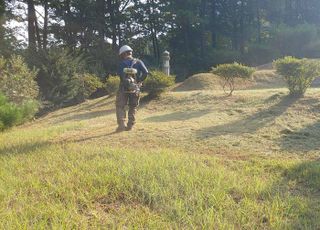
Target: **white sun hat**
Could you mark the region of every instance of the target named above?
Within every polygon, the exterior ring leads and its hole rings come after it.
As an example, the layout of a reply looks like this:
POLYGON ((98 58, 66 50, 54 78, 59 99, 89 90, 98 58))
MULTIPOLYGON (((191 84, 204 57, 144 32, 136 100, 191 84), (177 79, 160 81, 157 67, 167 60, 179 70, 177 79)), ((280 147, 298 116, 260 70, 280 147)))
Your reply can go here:
POLYGON ((119 51, 119 55, 120 55, 125 52, 129 51, 133 51, 134 50, 130 47, 131 46, 125 45, 121 47, 119 51))

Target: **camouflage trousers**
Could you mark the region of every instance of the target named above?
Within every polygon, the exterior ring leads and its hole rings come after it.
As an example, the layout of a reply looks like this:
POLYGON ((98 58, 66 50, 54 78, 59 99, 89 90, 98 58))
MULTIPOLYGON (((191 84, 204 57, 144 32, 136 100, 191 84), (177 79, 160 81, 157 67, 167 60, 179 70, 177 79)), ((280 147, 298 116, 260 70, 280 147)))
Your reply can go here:
POLYGON ((125 126, 126 118, 126 106, 127 104, 129 108, 128 113, 128 126, 132 126, 135 124, 136 120, 137 106, 138 108, 140 98, 140 94, 138 93, 126 93, 124 90, 120 89, 117 94, 116 97, 116 113, 118 126, 125 126))

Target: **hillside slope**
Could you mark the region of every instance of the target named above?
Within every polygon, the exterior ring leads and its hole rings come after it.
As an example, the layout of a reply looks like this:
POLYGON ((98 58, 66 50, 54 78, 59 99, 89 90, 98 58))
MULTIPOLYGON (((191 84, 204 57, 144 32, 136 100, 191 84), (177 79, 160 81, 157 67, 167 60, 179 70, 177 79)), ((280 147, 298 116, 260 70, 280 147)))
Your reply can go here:
MULTIPOLYGON (((283 77, 278 75, 274 69, 272 69, 272 64, 267 64, 257 68, 257 69, 253 74, 251 79, 244 80, 240 79, 236 79, 235 84, 236 89, 239 90, 262 89, 271 89, 282 88, 286 87, 286 83, 283 78, 283 77)), ((182 91, 205 90, 211 90, 218 91, 222 89, 223 83, 219 77, 211 73, 200 73, 189 77, 183 82, 178 84, 173 90, 178 92, 182 91)), ((320 88, 320 77, 317 77, 312 83, 311 87, 316 88, 320 88)))
POLYGON ((79 105, 55 111, 33 122, 0 134, 0 158, 2 166, 0 170, 0 228, 60 228, 145 228, 161 229, 166 228, 262 228, 266 229, 301 228, 309 227, 313 229, 319 228, 320 203, 320 163, 320 126, 318 116, 320 109, 320 91, 311 89, 303 99, 289 99, 285 89, 235 91, 234 97, 225 97, 222 91, 205 91, 169 92, 156 101, 142 101, 138 114, 138 122, 133 131, 116 133, 115 99, 107 97, 91 100, 79 105))
MULTIPOLYGON (((142 102, 138 115, 138 122, 133 132, 114 133, 116 126, 114 98, 103 97, 74 107, 66 108, 48 115, 29 127, 33 128, 39 126, 51 126, 55 127, 72 125, 79 127, 74 130, 67 131, 60 135, 57 141, 75 142, 100 141, 112 146, 127 146, 172 147, 194 148, 198 150, 216 148, 229 148, 236 152, 240 151, 244 152, 248 151, 262 154, 277 151, 295 153, 302 153, 298 142, 305 143, 303 134, 299 134, 300 129, 317 122, 317 116, 319 109, 318 90, 311 90, 306 97, 296 101, 286 97, 286 90, 252 90, 248 91, 237 91, 233 97, 225 97, 221 91, 214 92, 208 91, 173 92, 165 94, 161 99, 149 102, 142 102), (291 130, 292 144, 289 138, 285 138, 287 130, 291 130)), ((318 152, 320 146, 308 149, 312 152, 318 152)), ((315 140, 319 137, 311 134, 307 137, 315 140)), ((309 144, 315 144, 311 139, 309 144)))

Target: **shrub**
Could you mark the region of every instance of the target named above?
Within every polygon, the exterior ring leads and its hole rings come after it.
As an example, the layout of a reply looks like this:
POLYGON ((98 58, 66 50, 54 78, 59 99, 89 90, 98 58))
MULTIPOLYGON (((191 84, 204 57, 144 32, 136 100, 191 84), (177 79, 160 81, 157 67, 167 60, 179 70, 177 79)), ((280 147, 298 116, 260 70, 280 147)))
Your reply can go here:
POLYGON ((96 76, 92 74, 86 73, 82 74, 76 74, 71 81, 71 84, 73 84, 73 86, 69 86, 78 93, 73 93, 78 95, 74 97, 80 102, 83 101, 88 98, 95 92, 99 89, 103 87, 103 84, 100 79, 96 76))
POLYGON ((175 81, 175 77, 173 76, 169 76, 164 73, 160 71, 151 71, 150 76, 148 76, 144 82, 144 91, 147 92, 150 97, 156 97, 160 96, 161 93, 165 92, 166 89, 171 86, 174 85, 175 81))
POLYGON ((274 61, 274 65, 278 74, 282 75, 285 79, 288 86, 289 92, 290 90, 290 95, 295 96, 303 96, 306 91, 311 85, 315 77, 319 76, 320 72, 320 65, 318 61, 303 59, 299 59, 292 57, 288 56, 281 59, 274 61))
POLYGON ((28 120, 34 117, 39 108, 39 104, 38 102, 33 100, 28 100, 30 101, 26 101, 21 105, 19 107, 22 115, 22 119, 21 122, 27 121, 28 120))
POLYGON ((250 78, 254 71, 254 68, 248 67, 241 64, 234 62, 236 63, 230 64, 225 64, 219 65, 215 68, 212 68, 212 73, 216 74, 217 75, 223 79, 223 90, 227 93, 228 90, 229 92, 228 94, 230 97, 235 89, 235 79, 238 78, 246 79, 250 78))
POLYGON ((106 90, 109 95, 115 95, 118 90, 120 82, 120 77, 118 76, 113 76, 111 75, 107 78, 105 86, 106 90))
POLYGON ((0 57, 0 90, 8 99, 10 101, 16 104, 21 104, 25 101, 29 100, 33 100, 37 98, 39 90, 37 83, 35 80, 37 74, 37 70, 30 70, 27 66, 22 57, 18 56, 13 56, 9 59, 4 59, 0 57))
POLYGON ((5 96, 0 94, 0 130, 3 131, 3 130, 13 126, 19 124, 23 123, 25 120, 29 119, 34 116, 35 112, 37 111, 38 105, 33 101, 29 101, 22 103, 24 104, 17 105, 13 103, 9 102, 5 96))
POLYGON ((39 65, 40 69, 39 76, 38 78, 42 93, 45 99, 50 101, 57 105, 69 104, 84 98, 87 93, 85 89, 85 76, 87 76, 85 69, 85 60, 82 55, 72 52, 66 49, 52 49, 47 52, 41 53, 40 59, 36 65, 39 65))

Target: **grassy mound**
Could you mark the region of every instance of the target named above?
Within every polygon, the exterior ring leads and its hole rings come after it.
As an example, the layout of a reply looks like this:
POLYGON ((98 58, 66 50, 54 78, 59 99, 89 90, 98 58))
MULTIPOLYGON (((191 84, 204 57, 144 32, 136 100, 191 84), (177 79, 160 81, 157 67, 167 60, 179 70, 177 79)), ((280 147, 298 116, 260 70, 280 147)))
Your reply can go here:
MULTIPOLYGON (((262 89, 281 88, 285 88, 286 84, 282 77, 278 75, 273 67, 272 63, 266 63, 268 64, 261 65, 256 67, 257 71, 253 74, 252 79, 248 81, 237 79, 236 86, 236 90, 253 89, 262 89)), ((192 76, 187 79, 182 83, 180 83, 177 87, 172 90, 174 91, 181 91, 204 90, 222 90, 222 83, 219 77, 211 73, 200 73, 192 76)), ((314 80, 311 87, 316 87, 314 88, 320 87, 320 77, 314 80)))
POLYGON ((255 84, 251 87, 256 89, 271 88, 279 88, 286 87, 286 84, 282 77, 276 74, 275 70, 271 69, 268 70, 266 69, 262 70, 259 70, 254 73, 252 77, 253 83, 255 84))
MULTIPOLYGON (((236 90, 255 89, 265 89, 278 88, 282 88, 286 87, 286 84, 282 77, 276 74, 275 70, 271 69, 264 69, 255 71, 250 80, 236 79, 236 90)), ((176 87, 173 91, 181 91, 204 90, 222 90, 222 83, 223 83, 219 77, 213 74, 209 73, 201 73, 192 76, 176 87)), ((320 81, 314 84, 315 85, 320 85, 320 81)))
MULTIPOLYGON (((222 90, 222 85, 223 83, 219 77, 211 73, 202 73, 191 76, 182 83, 175 88, 174 91, 183 91, 202 90, 222 90)), ((248 88, 252 85, 252 81, 237 79, 236 82, 236 89, 244 89, 248 88)))
POLYGON ((192 76, 187 79, 173 90, 176 91, 182 91, 201 90, 210 90, 221 89, 221 85, 219 77, 213 74, 209 73, 201 73, 192 76))
POLYGON ((262 65, 256 66, 256 69, 259 70, 272 70, 273 69, 273 65, 271 61, 270 63, 267 63, 262 65))
POLYGON ((104 97, 53 112, 33 122, 0 134, 0 229, 121 229, 125 228, 150 229, 320 229, 320 201, 320 165, 319 161, 320 143, 320 124, 318 117, 320 110, 320 92, 317 88, 308 90, 306 97, 294 100, 287 97, 287 89, 271 89, 267 90, 242 90, 232 97, 227 97, 220 91, 169 92, 156 100, 142 103, 138 115, 138 121, 133 131, 116 133, 115 97, 104 97))

